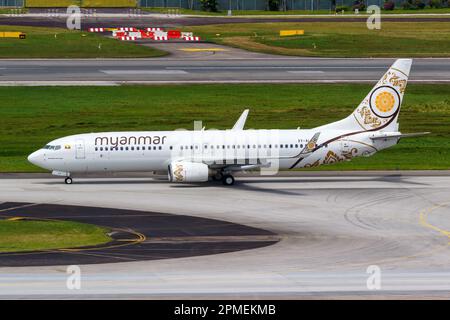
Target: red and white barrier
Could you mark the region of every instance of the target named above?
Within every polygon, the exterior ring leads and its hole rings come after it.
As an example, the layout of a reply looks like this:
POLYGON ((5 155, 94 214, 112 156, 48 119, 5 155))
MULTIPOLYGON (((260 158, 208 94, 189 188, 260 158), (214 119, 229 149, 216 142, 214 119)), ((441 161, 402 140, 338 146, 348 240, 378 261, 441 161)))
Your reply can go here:
POLYGON ((150 27, 145 29, 148 33, 149 31, 152 32, 159 31, 163 31, 163 29, 158 27, 150 27))
POLYGON ((105 32, 105 29, 103 28, 89 28, 89 32, 105 32))
POLYGON ((131 32, 135 32, 139 30, 133 27, 119 27, 118 30, 122 31, 131 32))
POLYGON ((167 35, 163 36, 155 35, 154 38, 154 40, 161 41, 166 41, 168 40, 168 36, 167 35))
POLYGON ((119 40, 126 41, 134 41, 138 38, 137 37, 123 36, 119 38, 121 39, 119 40))
POLYGON ((184 37, 182 38, 186 41, 200 41, 200 37, 196 36, 189 36, 188 37, 184 37))

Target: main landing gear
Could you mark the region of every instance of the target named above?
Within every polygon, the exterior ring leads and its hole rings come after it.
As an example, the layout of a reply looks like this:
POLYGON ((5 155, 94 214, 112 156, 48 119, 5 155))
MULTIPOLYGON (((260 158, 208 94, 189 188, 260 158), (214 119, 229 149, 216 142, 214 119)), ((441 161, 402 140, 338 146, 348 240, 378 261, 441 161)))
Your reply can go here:
POLYGON ((213 175, 212 176, 212 180, 215 181, 222 181, 223 185, 230 186, 234 184, 235 180, 233 176, 231 174, 223 172, 224 171, 218 171, 213 175))
POLYGON ((71 177, 66 177, 65 180, 65 184, 68 184, 69 185, 73 183, 73 181, 71 177))
POLYGON ((225 174, 224 176, 223 174, 222 181, 223 185, 230 186, 234 184, 235 180, 233 176, 229 174, 225 174))

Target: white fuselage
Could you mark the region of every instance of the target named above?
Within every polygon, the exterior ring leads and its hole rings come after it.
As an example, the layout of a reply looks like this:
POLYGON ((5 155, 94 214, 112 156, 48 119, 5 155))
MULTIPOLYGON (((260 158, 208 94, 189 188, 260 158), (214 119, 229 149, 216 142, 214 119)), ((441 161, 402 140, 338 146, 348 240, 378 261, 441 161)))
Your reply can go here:
POLYGON ((322 131, 316 145, 330 141, 300 161, 299 154, 315 133, 315 129, 298 130, 242 130, 170 131, 94 133, 69 136, 55 140, 29 156, 31 162, 43 168, 65 175, 74 173, 97 172, 167 171, 170 163, 177 160, 207 163, 211 167, 223 167, 223 165, 268 163, 275 164, 280 169, 311 167, 347 160, 357 156, 368 156, 397 142, 397 140, 382 141, 369 139, 373 132, 352 133, 348 131, 322 131))

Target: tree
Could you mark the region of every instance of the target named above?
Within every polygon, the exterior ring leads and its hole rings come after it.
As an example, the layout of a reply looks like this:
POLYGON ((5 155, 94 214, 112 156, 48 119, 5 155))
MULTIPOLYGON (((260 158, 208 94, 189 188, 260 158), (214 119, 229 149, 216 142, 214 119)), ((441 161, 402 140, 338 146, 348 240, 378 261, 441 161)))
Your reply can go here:
POLYGON ((217 0, 200 0, 202 8, 202 10, 212 12, 218 12, 217 5, 218 7, 217 0))
POLYGON ((280 0, 268 0, 268 7, 270 11, 279 11, 280 4, 280 0))
POLYGON ((335 12, 336 8, 336 0, 330 0, 331 4, 331 11, 335 12))

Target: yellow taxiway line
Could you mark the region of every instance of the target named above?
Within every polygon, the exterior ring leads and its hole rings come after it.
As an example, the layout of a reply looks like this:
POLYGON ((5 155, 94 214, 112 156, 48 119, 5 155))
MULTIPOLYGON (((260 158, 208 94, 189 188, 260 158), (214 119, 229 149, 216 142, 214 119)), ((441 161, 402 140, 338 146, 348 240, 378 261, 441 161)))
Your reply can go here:
POLYGON ((217 48, 183 48, 178 50, 181 50, 179 51, 194 52, 215 52, 228 51, 227 49, 217 48))

